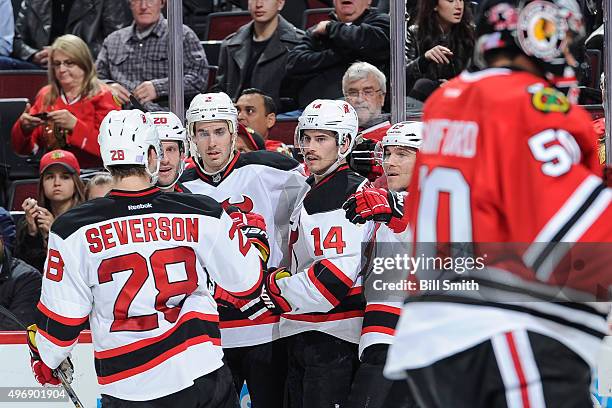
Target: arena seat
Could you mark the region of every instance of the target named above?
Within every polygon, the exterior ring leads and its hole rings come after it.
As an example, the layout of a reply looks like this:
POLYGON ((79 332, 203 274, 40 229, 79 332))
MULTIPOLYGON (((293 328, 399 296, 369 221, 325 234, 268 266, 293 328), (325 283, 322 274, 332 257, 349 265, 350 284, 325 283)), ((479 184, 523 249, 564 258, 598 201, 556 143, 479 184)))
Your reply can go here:
POLYGON ((233 11, 231 12, 218 12, 209 14, 207 24, 203 38, 205 41, 218 40, 222 40, 234 32, 243 25, 248 23, 252 20, 249 11, 233 11))
POLYGON ((0 72, 0 98, 28 98, 30 101, 34 101, 36 95, 41 88, 48 83, 47 70, 5 70, 0 72))
POLYGON ((309 9, 316 9, 325 8, 329 7, 330 4, 322 1, 320 0, 307 0, 307 5, 309 9))
POLYGON ((8 178, 15 179, 29 178, 38 176, 38 161, 39 157, 21 156, 16 154, 12 148, 11 139, 11 131, 12 127, 23 111, 28 100, 24 98, 8 98, 6 99, 0 99, 0 161, 6 168, 8 178))
POLYGON ((222 41, 214 40, 208 41, 200 41, 200 43, 204 49, 206 56, 208 64, 211 65, 217 66, 218 64, 220 49, 222 41))
POLYGON ((12 211, 22 211, 22 204, 25 199, 30 197, 31 198, 38 199, 38 185, 39 179, 37 178, 29 179, 15 180, 10 184, 7 205, 7 210, 12 211))
POLYGON ((302 23, 302 28, 305 30, 313 26, 322 21, 329 20, 330 18, 329 14, 335 9, 331 8, 317 8, 315 9, 308 9, 304 11, 302 23))
POLYGON ((211 89, 215 82, 216 76, 218 70, 218 66, 208 66, 209 72, 208 77, 207 92, 211 92, 211 89))
POLYGON ((277 120, 275 126, 270 129, 269 138, 273 140, 278 140, 288 145, 293 145, 294 141, 294 135, 295 129, 297 125, 297 118, 295 119, 281 119, 277 120))

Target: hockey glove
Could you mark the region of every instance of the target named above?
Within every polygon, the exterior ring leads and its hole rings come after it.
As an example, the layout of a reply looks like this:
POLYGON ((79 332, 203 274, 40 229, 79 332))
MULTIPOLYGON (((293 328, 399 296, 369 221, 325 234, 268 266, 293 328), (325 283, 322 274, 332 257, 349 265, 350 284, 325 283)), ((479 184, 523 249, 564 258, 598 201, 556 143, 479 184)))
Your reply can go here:
POLYGON ((362 139, 362 142, 356 145, 352 151, 348 156, 348 163, 350 168, 354 171, 367 178, 371 182, 375 181, 378 178, 383 175, 383 168, 376 159, 375 154, 375 149, 377 142, 374 140, 366 139, 362 139))
POLYGON ((36 380, 38 382, 42 385, 50 384, 51 385, 60 385, 61 382, 57 375, 56 371, 61 370, 67 379, 68 383, 71 383, 74 370, 70 357, 63 361, 57 369, 53 370, 43 362, 38 351, 35 338, 37 330, 36 324, 33 324, 27 327, 27 343, 29 347, 31 358, 31 367, 36 380))
POLYGON ((403 219, 404 215, 403 202, 403 196, 397 193, 378 188, 366 188, 350 196, 348 200, 344 203, 343 208, 346 212, 346 218, 354 224, 362 224, 369 220, 377 222, 382 222, 388 225, 394 232, 398 233, 404 231, 407 225, 403 219))
POLYGON ((232 219, 235 226, 241 229, 251 244, 253 244, 259 250, 262 260, 267 263, 270 252, 268 237, 266 231, 266 226, 265 219, 260 215, 256 213, 244 213, 234 206, 229 206, 226 211, 232 219))
POLYGON ((291 306, 282 295, 277 283, 278 280, 291 276, 291 273, 284 268, 270 268, 264 282, 260 298, 267 309, 271 311, 274 314, 282 314, 291 311, 291 306))

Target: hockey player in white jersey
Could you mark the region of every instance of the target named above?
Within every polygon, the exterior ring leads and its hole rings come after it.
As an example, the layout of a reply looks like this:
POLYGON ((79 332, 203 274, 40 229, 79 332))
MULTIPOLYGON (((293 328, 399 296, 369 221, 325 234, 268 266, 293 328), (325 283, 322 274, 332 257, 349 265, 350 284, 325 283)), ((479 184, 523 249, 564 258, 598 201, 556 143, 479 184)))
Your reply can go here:
POLYGON ((54 222, 49 236, 48 253, 40 301, 32 364, 37 380, 43 384, 56 382, 53 372, 69 355, 87 321, 91 325, 96 370, 104 408, 129 406, 237 408, 238 402, 229 371, 223 362, 216 303, 206 286, 209 280, 216 281, 235 296, 249 298, 259 295, 265 266, 259 252, 216 201, 205 196, 171 193, 163 194, 153 185, 157 177, 162 153, 158 135, 148 115, 136 110, 110 112, 102 122, 99 137, 102 159, 114 180, 114 189, 105 197, 92 200, 65 213, 54 222))
POLYGON ((179 180, 185 168, 185 162, 188 146, 187 134, 182 122, 173 112, 150 112, 149 114, 158 133, 163 149, 163 157, 160 164, 157 185, 164 192, 172 191, 183 192, 187 192, 179 182, 179 180))
MULTIPOLYGON (((194 168, 187 170, 181 180, 184 187, 193 193, 207 195, 222 203, 224 207, 236 207, 245 213, 255 213, 263 216, 269 236, 270 250, 268 264, 274 267, 288 265, 288 253, 289 218, 301 190, 308 188, 298 162, 281 154, 267 151, 259 151, 242 154, 235 149, 237 134, 237 111, 229 97, 223 93, 197 94, 186 113, 188 132, 197 149, 194 168)), ((219 306, 222 341, 226 360, 234 377, 236 389, 240 391, 246 379, 253 408, 274 408, 283 406, 284 388, 286 373, 286 349, 283 340, 279 339, 279 317, 267 312, 257 316, 251 314, 248 302, 233 304, 222 295, 219 306)), ((223 292, 218 287, 215 293, 223 292)))
POLYGON ((368 181, 350 170, 345 159, 353 146, 357 132, 357 116, 354 109, 345 101, 317 100, 308 105, 299 119, 295 143, 302 152, 311 175, 308 180, 310 188, 304 192, 291 218, 291 272, 281 269, 271 272, 266 280, 262 300, 274 313, 281 313, 281 335, 287 337, 289 356, 287 388, 291 408, 300 408, 344 406, 358 362, 358 346, 364 311, 361 282, 358 277, 362 262, 362 244, 370 239, 374 224, 354 225, 345 218, 342 205, 347 198, 368 181))
MULTIPOLYGON (((359 348, 360 365, 355 376, 347 408, 413 408, 418 407, 405 382, 386 379, 383 375, 383 371, 389 346, 392 342, 405 296, 405 291, 385 289, 382 283, 394 283, 406 277, 402 270, 381 271, 374 268, 380 266, 385 259, 394 259, 397 255, 409 253, 405 243, 405 234, 397 234, 384 223, 377 223, 374 243, 373 262, 364 272, 363 282, 366 305, 359 348)), ((406 198, 407 190, 412 174, 417 152, 422 142, 422 122, 400 122, 388 129, 386 134, 376 146, 375 153, 377 164, 382 166, 387 179, 388 188, 406 198)), ((354 210, 355 199, 350 199, 344 207, 347 211, 347 217, 352 219, 357 215, 354 210)), ((386 195, 387 191, 379 189, 380 193, 386 195)))

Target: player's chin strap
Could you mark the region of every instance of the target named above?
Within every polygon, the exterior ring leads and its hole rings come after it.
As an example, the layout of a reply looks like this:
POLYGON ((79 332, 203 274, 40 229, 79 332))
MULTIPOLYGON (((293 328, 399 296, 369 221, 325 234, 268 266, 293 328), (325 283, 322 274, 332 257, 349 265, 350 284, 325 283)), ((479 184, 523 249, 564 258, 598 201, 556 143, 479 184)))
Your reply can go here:
MULTIPOLYGON (((84 406, 78 397, 65 374, 60 368, 53 370, 54 374, 58 377, 63 387, 73 403, 76 408, 84 408, 84 406)), ((0 305, 0 314, 2 314, 16 323, 21 327, 28 333, 29 328, 12 312, 2 305, 0 305)))

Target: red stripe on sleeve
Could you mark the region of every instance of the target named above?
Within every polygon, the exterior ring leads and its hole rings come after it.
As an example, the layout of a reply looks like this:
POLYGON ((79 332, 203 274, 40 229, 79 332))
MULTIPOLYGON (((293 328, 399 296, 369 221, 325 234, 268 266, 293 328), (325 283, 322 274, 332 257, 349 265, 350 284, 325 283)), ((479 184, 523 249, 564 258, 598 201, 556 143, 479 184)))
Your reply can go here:
POLYGON ((88 321, 88 316, 83 317, 79 318, 71 318, 62 316, 52 311, 39 301, 37 308, 46 316, 54 320, 67 326, 78 326, 88 321))

